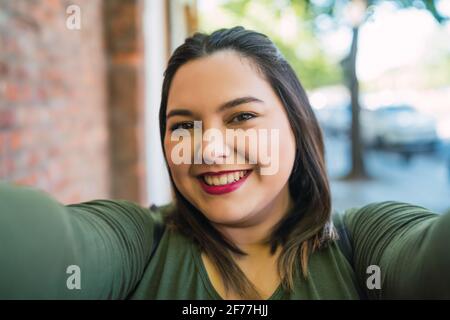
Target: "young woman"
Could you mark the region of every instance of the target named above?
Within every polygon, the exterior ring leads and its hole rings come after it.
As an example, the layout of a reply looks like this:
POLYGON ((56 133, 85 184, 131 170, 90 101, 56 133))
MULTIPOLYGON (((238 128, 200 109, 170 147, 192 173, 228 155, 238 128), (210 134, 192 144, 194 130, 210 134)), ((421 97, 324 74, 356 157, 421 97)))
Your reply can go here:
POLYGON ((99 200, 66 206, 61 205, 44 194, 29 188, 0 185, 0 298, 177 299, 311 299, 450 298, 450 256, 448 250, 450 239, 450 215, 437 215, 419 206, 389 201, 350 209, 341 215, 332 213, 329 185, 325 167, 322 134, 303 88, 292 69, 271 41, 262 34, 236 27, 217 31, 210 35, 195 34, 176 50, 170 60, 165 74, 160 111, 160 127, 162 143, 175 197, 173 202, 163 207, 147 209, 126 201, 99 200), (213 129, 220 133, 237 132, 236 140, 249 132, 257 132, 262 146, 271 151, 270 164, 249 144, 242 145, 226 139, 192 139, 199 125, 204 132, 213 129), (184 143, 184 160, 193 160, 201 149, 201 162, 177 160, 180 143, 184 143), (279 140, 264 140, 261 129, 277 133, 279 140), (263 172, 275 161, 277 169, 269 175, 263 172), (174 132, 184 133, 181 139, 174 139, 174 132), (252 161, 227 161, 239 158, 252 161))

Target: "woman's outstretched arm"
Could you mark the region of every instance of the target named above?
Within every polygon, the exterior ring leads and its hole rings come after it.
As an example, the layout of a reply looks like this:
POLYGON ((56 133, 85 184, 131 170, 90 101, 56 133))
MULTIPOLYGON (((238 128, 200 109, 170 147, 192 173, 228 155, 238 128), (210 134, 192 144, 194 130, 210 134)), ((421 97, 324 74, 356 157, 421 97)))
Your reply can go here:
POLYGON ((443 299, 450 299, 450 214, 438 215, 422 207, 404 203, 388 201, 388 202, 374 203, 359 209, 349 209, 344 216, 344 222, 350 235, 353 248, 353 262, 360 284, 369 298, 394 299, 426 299, 430 298, 443 299), (378 266, 381 274, 381 289, 367 287, 367 279, 377 271, 367 269, 370 265, 378 266))
POLYGON ((0 183, 0 299, 125 299, 139 281, 149 259, 152 243, 154 221, 149 211, 127 201, 118 201, 98 200, 74 205, 64 206, 44 193, 30 187, 19 187, 0 183))

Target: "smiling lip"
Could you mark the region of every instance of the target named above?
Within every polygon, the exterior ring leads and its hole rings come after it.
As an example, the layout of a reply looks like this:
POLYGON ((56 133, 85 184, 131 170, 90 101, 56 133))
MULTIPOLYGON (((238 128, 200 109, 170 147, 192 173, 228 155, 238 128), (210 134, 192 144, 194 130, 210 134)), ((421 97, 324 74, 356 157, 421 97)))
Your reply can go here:
POLYGON ((198 179, 201 186, 203 190, 209 194, 216 195, 224 194, 229 193, 236 190, 241 187, 248 177, 251 174, 252 170, 234 170, 230 171, 212 172, 205 173, 200 175, 198 179), (204 175, 221 175, 226 173, 237 172, 239 171, 246 171, 245 175, 237 181, 227 184, 218 186, 206 184, 203 178, 204 175))

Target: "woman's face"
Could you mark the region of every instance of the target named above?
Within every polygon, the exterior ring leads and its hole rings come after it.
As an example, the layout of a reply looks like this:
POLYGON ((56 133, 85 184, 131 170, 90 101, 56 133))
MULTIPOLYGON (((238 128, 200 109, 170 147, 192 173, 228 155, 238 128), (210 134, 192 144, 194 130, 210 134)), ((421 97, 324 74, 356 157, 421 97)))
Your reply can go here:
POLYGON ((232 51, 219 51, 209 56, 188 62, 178 69, 173 79, 169 93, 166 113, 167 117, 166 130, 164 138, 165 154, 174 183, 180 192, 213 223, 225 225, 248 225, 256 222, 271 212, 286 205, 290 200, 288 185, 288 180, 294 164, 296 147, 294 135, 289 123, 286 112, 281 102, 270 85, 250 61, 232 51), (171 139, 172 133, 181 128, 190 135, 179 139, 171 139), (194 127, 194 121, 201 121, 201 126, 194 127), (200 132, 204 134, 199 139, 193 137, 200 132), (180 162, 179 155, 188 160, 180 162), (234 135, 233 139, 228 138, 230 133, 234 135), (198 155, 203 155, 199 164, 198 155), (180 146, 184 147, 184 153, 180 151, 180 146), (197 151, 197 162, 194 155, 197 151))

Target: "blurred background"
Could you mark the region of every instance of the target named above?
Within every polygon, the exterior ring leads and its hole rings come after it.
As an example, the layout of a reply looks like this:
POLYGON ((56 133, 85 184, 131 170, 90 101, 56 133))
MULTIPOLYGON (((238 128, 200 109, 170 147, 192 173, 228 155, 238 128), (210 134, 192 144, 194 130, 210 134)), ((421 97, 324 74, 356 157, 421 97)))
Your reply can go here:
POLYGON ((150 0, 77 0, 0 0, 0 180, 19 184, 32 185, 48 192, 65 204, 100 198, 127 199, 144 205, 168 203, 172 197, 161 150, 158 125, 158 113, 163 72, 169 55, 194 31, 212 32, 217 29, 239 25, 265 33, 274 41, 295 70, 307 92, 325 135, 327 167, 331 181, 334 208, 340 211, 375 201, 394 200, 414 203, 438 212, 449 211, 450 204, 450 0, 150 0))

